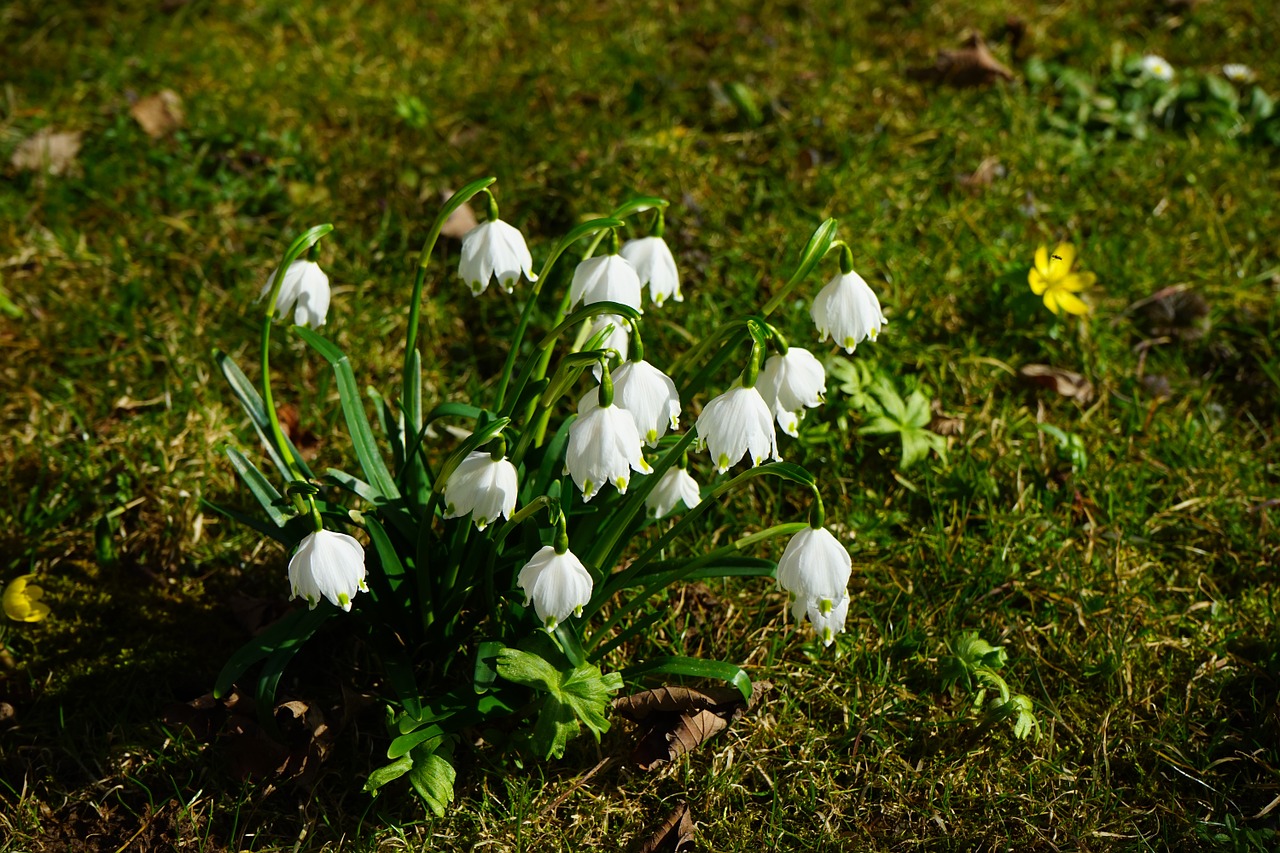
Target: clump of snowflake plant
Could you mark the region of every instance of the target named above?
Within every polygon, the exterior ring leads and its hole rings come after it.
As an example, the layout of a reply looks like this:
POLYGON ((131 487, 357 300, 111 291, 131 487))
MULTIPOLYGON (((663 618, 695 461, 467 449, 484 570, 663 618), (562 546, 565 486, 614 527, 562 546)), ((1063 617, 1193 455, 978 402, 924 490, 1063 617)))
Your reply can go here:
MULTIPOLYGON (((391 732, 390 763, 371 772, 365 787, 372 791, 403 775, 438 815, 453 798, 453 748, 463 731, 505 715, 531 716, 528 746, 544 757, 558 757, 583 724, 597 737, 608 728, 609 699, 625 682, 654 674, 720 678, 751 694, 750 678, 732 663, 678 656, 618 661, 616 652, 662 617, 651 599, 669 585, 727 576, 773 579, 795 596, 790 611, 828 646, 844 628, 851 565, 846 545, 826 528, 819 484, 806 469, 783 460, 777 429, 794 436, 804 412, 822 402, 826 377, 819 358, 788 343, 767 318, 831 252, 839 252, 840 271, 828 287, 846 287, 854 278, 850 247, 836 239, 836 221, 823 221, 805 245, 793 275, 757 313, 725 321, 677 360, 658 358, 643 345, 644 325, 683 298, 677 265, 663 237, 665 200, 640 197, 573 229, 546 252, 539 270, 521 232, 501 220, 488 177, 467 185, 442 206, 419 257, 408 313, 402 375, 395 395, 362 394, 345 353, 321 333, 331 303, 328 279, 315 262, 319 242, 333 226, 315 226, 293 242, 263 290, 258 385, 221 353, 219 367, 259 433, 274 476, 232 447, 226 453, 265 515, 231 514, 284 546, 292 595, 305 601, 232 657, 219 676, 215 694, 225 694, 255 666, 257 694, 267 707, 294 651, 332 619, 355 628, 382 665, 391 732), (418 334, 425 286, 431 274, 433 248, 449 214, 477 195, 486 203, 488 219, 463 238, 454 298, 517 299, 524 303, 488 399, 424 402, 418 334), (273 400, 270 338, 275 319, 293 314, 293 332, 331 365, 359 472, 311 469, 281 429, 273 400), (692 523, 753 477, 774 476, 813 495, 808 519, 767 525, 707 553, 686 553, 692 523), (790 536, 779 563, 743 555, 754 543, 790 536), (578 255, 572 277, 550 275, 571 253, 578 255), (703 403, 694 425, 681 429, 695 400, 703 403), (545 283, 569 279, 563 293, 543 293, 545 283)), ((812 309, 820 334, 849 349, 880 329, 880 305, 864 284, 848 298, 826 297, 812 309)))

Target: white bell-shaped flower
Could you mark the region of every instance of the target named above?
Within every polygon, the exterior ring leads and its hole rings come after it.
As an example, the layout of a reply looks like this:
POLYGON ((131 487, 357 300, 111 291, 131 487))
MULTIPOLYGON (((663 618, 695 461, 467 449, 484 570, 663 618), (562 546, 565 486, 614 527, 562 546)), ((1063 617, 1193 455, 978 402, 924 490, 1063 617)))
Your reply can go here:
POLYGON ((526 596, 526 606, 532 601, 537 614, 547 631, 551 631, 571 614, 580 614, 582 609, 590 600, 593 589, 592 579, 581 561, 570 550, 558 555, 552 545, 543 547, 527 562, 518 575, 518 584, 526 596))
POLYGON ((823 402, 826 389, 825 371, 820 361, 810 351, 797 347, 790 347, 785 354, 776 354, 767 359, 759 375, 757 388, 776 416, 779 426, 788 434, 794 436, 798 435, 798 422, 803 413, 803 409, 816 407, 823 402))
POLYGON ((366 568, 363 548, 356 539, 348 535, 326 530, 319 530, 307 535, 300 543, 289 562, 288 569, 292 598, 302 597, 307 601, 310 608, 314 609, 322 597, 346 611, 351 609, 353 599, 357 591, 368 591, 365 582, 366 568))
POLYGON ((823 341, 830 337, 849 353, 853 353, 858 343, 866 339, 875 341, 881 329, 888 321, 883 315, 878 299, 862 277, 855 272, 851 271, 833 278, 816 296, 811 307, 811 316, 823 341))
MULTIPOLYGON (((275 302, 275 314, 283 319, 292 308, 296 325, 318 328, 325 324, 331 296, 329 278, 316 263, 308 260, 294 260, 286 271, 275 302)), ((260 299, 269 295, 279 271, 275 270, 269 277, 260 295, 260 299)))
POLYGON ((482 530, 499 517, 509 519, 515 507, 518 489, 518 479, 516 467, 506 457, 495 461, 489 451, 473 451, 462 460, 447 481, 444 490, 446 509, 445 518, 453 518, 471 514, 476 527, 482 530))
POLYGON ((778 584, 801 600, 829 601, 833 603, 844 597, 851 573, 851 558, 845 546, 824 527, 816 528, 809 526, 796 533, 789 542, 778 562, 777 576, 778 584))
POLYGON ((635 267, 641 285, 648 285, 650 298, 660 308, 668 298, 678 303, 683 301, 677 268, 672 252, 662 237, 650 236, 628 241, 621 247, 620 254, 635 267))
POLYGON ((814 630, 825 646, 830 646, 837 634, 843 633, 849 605, 849 597, 845 595, 837 600, 823 599, 796 599, 792 605, 792 614, 797 623, 807 617, 814 630))
POLYGON ((683 502, 687 509, 691 509, 698 505, 701 499, 699 485, 686 469, 673 466, 665 472, 646 498, 646 508, 651 517, 662 518, 670 514, 679 502, 683 502))
MULTIPOLYGON (((583 494, 584 501, 589 501, 606 482, 612 482, 621 494, 626 492, 632 470, 647 474, 653 469, 643 457, 643 446, 633 415, 616 405, 589 409, 578 417, 570 427, 565 459, 565 468, 583 494)), ((595 397, 597 389, 593 389, 585 396, 595 397)), ((583 411, 584 398, 579 404, 579 412, 583 411)))
POLYGON ((738 386, 709 401, 699 416, 696 425, 699 446, 707 447, 719 473, 724 473, 745 455, 749 455, 754 467, 769 458, 780 461, 772 413, 757 389, 738 386))
MULTIPOLYGON (((614 403, 631 414, 642 438, 651 447, 656 447, 660 438, 670 429, 677 429, 679 424, 680 402, 674 382, 664 373, 645 360, 623 363, 612 375, 615 391, 614 403)), ((579 415, 584 414, 598 407, 598 395, 589 391, 579 403, 579 415)))
POLYGON ((522 273, 530 282, 537 281, 537 276, 532 269, 532 258, 524 238, 518 229, 499 219, 493 219, 480 224, 463 236, 459 275, 476 296, 487 289, 494 278, 510 293, 522 273))
POLYGON ((602 256, 589 258, 579 263, 574 273, 570 288, 571 305, 588 305, 604 301, 620 303, 640 311, 642 307, 642 288, 635 269, 629 261, 617 254, 607 254, 602 256))

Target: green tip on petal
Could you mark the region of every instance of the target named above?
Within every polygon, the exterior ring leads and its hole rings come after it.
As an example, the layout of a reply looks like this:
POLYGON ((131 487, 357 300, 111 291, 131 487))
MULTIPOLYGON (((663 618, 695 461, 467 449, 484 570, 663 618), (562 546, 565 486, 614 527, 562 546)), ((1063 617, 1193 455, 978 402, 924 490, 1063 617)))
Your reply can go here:
MULTIPOLYGON (((850 351, 856 350, 857 342, 853 337, 847 337, 843 343, 844 348, 850 351)), ((874 337, 871 338, 874 340, 874 337)))
POLYGON ((548 616, 544 621, 544 628, 549 633, 554 631, 558 623, 556 618, 553 616, 548 616))
POLYGON ((338 598, 340 607, 347 608, 350 604, 350 600, 349 596, 344 593, 339 593, 338 598))
POLYGON ((625 493, 628 486, 628 478, 624 477, 619 477, 615 482, 616 487, 620 493, 625 493))
POLYGON ((727 470, 732 465, 726 454, 722 453, 717 460, 718 469, 722 472, 727 470))
POLYGON ((646 435, 646 441, 651 444, 656 442, 658 438, 656 429, 650 429, 646 435))

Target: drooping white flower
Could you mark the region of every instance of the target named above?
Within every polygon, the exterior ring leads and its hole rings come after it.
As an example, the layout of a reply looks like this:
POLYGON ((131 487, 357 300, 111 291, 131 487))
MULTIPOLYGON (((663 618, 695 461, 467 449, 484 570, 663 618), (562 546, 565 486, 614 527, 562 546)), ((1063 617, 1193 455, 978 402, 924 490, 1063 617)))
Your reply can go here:
POLYGON ((678 502, 683 502, 687 509, 692 509, 700 503, 700 489, 695 479, 683 468, 674 465, 664 473, 646 499, 646 508, 650 515, 657 518, 662 518, 670 514, 678 502))
POLYGON ((834 277, 825 285, 815 298, 811 307, 811 316, 823 341, 830 337, 849 353, 853 353, 858 343, 868 338, 874 342, 887 319, 883 315, 877 297, 861 276, 854 271, 834 277))
POLYGON ((473 451, 460 463, 446 482, 444 493, 446 507, 445 518, 452 518, 471 514, 476 527, 482 530, 500 516, 509 520, 514 509, 518 490, 518 479, 516 467, 506 457, 495 461, 489 451, 473 451))
MULTIPOLYGON (((668 429, 678 429, 680 408, 679 396, 673 381, 663 372, 645 360, 624 362, 612 375, 615 391, 614 403, 631 414, 644 441, 651 447, 655 447, 668 429)), ((598 407, 598 395, 593 391, 584 395, 579 405, 579 415, 584 414, 598 407)))
POLYGON ((608 254, 583 260, 575 270, 570 288, 571 305, 588 305, 604 301, 621 303, 640 311, 642 307, 642 289, 635 268, 626 258, 616 254, 608 254))
MULTIPOLYGON (((314 261, 294 260, 287 269, 275 302, 275 315, 284 318, 292 308, 294 315, 294 324, 318 328, 325 324, 330 303, 330 291, 329 278, 314 261)), ((264 298, 269 295, 279 271, 277 268, 269 277, 259 297, 264 298)))
POLYGON ((650 297, 660 308, 666 299, 671 299, 676 302, 683 302, 683 297, 680 288, 679 276, 672 252, 663 238, 652 236, 626 241, 619 253, 635 267, 641 285, 648 284, 650 297))
POLYGON ((1248 66, 1240 63, 1230 63, 1222 65, 1222 73, 1227 79, 1237 83, 1245 83, 1252 82, 1256 76, 1252 69, 1248 66))
POLYGON ((788 435, 797 436, 799 419, 802 415, 803 409, 816 407, 824 401, 825 386, 825 371, 821 362, 810 351, 796 347, 790 347, 785 354, 776 354, 767 359, 759 375, 757 387, 776 417, 779 425, 788 435))
MULTIPOLYGON (((591 408, 579 416, 570 427, 565 459, 565 469, 582 492, 584 501, 589 501, 606 482, 612 482, 621 494, 628 488, 630 470, 648 474, 653 469, 643 457, 643 446, 633 415, 616 405, 591 408)), ((592 397, 597 396, 597 389, 593 389, 585 396, 592 397)), ((579 404, 579 412, 583 411, 584 398, 579 404)))
POLYGON ((1148 54, 1141 57, 1140 65, 1142 72, 1154 79, 1165 82, 1171 81, 1174 76, 1174 69, 1164 58, 1154 54, 1148 54))
POLYGON ((518 584, 526 596, 526 606, 532 601, 537 614, 547 631, 552 631, 558 623, 572 614, 580 614, 582 609, 590 600, 593 588, 592 580, 584 565, 570 550, 558 555, 552 545, 542 547, 523 567, 518 576, 518 584))
POLYGON ((699 445, 707 448, 719 473, 727 471, 745 455, 749 455, 754 467, 768 458, 779 460, 772 412, 757 389, 738 386, 709 401, 699 416, 696 424, 699 445))
POLYGON ((310 608, 314 609, 322 597, 346 611, 351 609, 353 599, 357 591, 368 591, 365 582, 366 568, 363 548, 356 539, 348 535, 326 530, 319 530, 307 535, 298 546, 289 562, 288 569, 292 598, 302 597, 307 601, 310 608))
POLYGON ((480 224, 463 236, 459 275, 476 296, 484 292, 494 278, 510 293, 522 273, 530 282, 538 280, 532 269, 532 258, 523 236, 518 229, 499 219, 493 219, 480 224))
POLYGON ((836 602, 846 595, 846 589, 851 573, 851 559, 846 548, 825 528, 806 527, 793 536, 778 561, 777 578, 780 586, 806 602, 810 600, 836 602))
POLYGON ((825 646, 830 646, 837 634, 843 633, 849 605, 849 599, 846 595, 835 601, 827 599, 796 599, 792 605, 792 614, 797 622, 806 617, 825 646))

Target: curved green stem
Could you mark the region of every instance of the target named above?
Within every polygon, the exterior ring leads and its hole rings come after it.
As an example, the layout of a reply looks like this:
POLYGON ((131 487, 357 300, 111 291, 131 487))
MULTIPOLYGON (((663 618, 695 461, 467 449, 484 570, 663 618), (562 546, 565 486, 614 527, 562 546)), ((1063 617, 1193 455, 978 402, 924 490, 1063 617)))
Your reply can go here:
POLYGON ((837 220, 828 217, 813 233, 802 251, 796 270, 783 286, 766 304, 760 313, 766 317, 775 310, 787 297, 790 293, 817 265, 826 254, 833 241, 837 226, 837 220))

